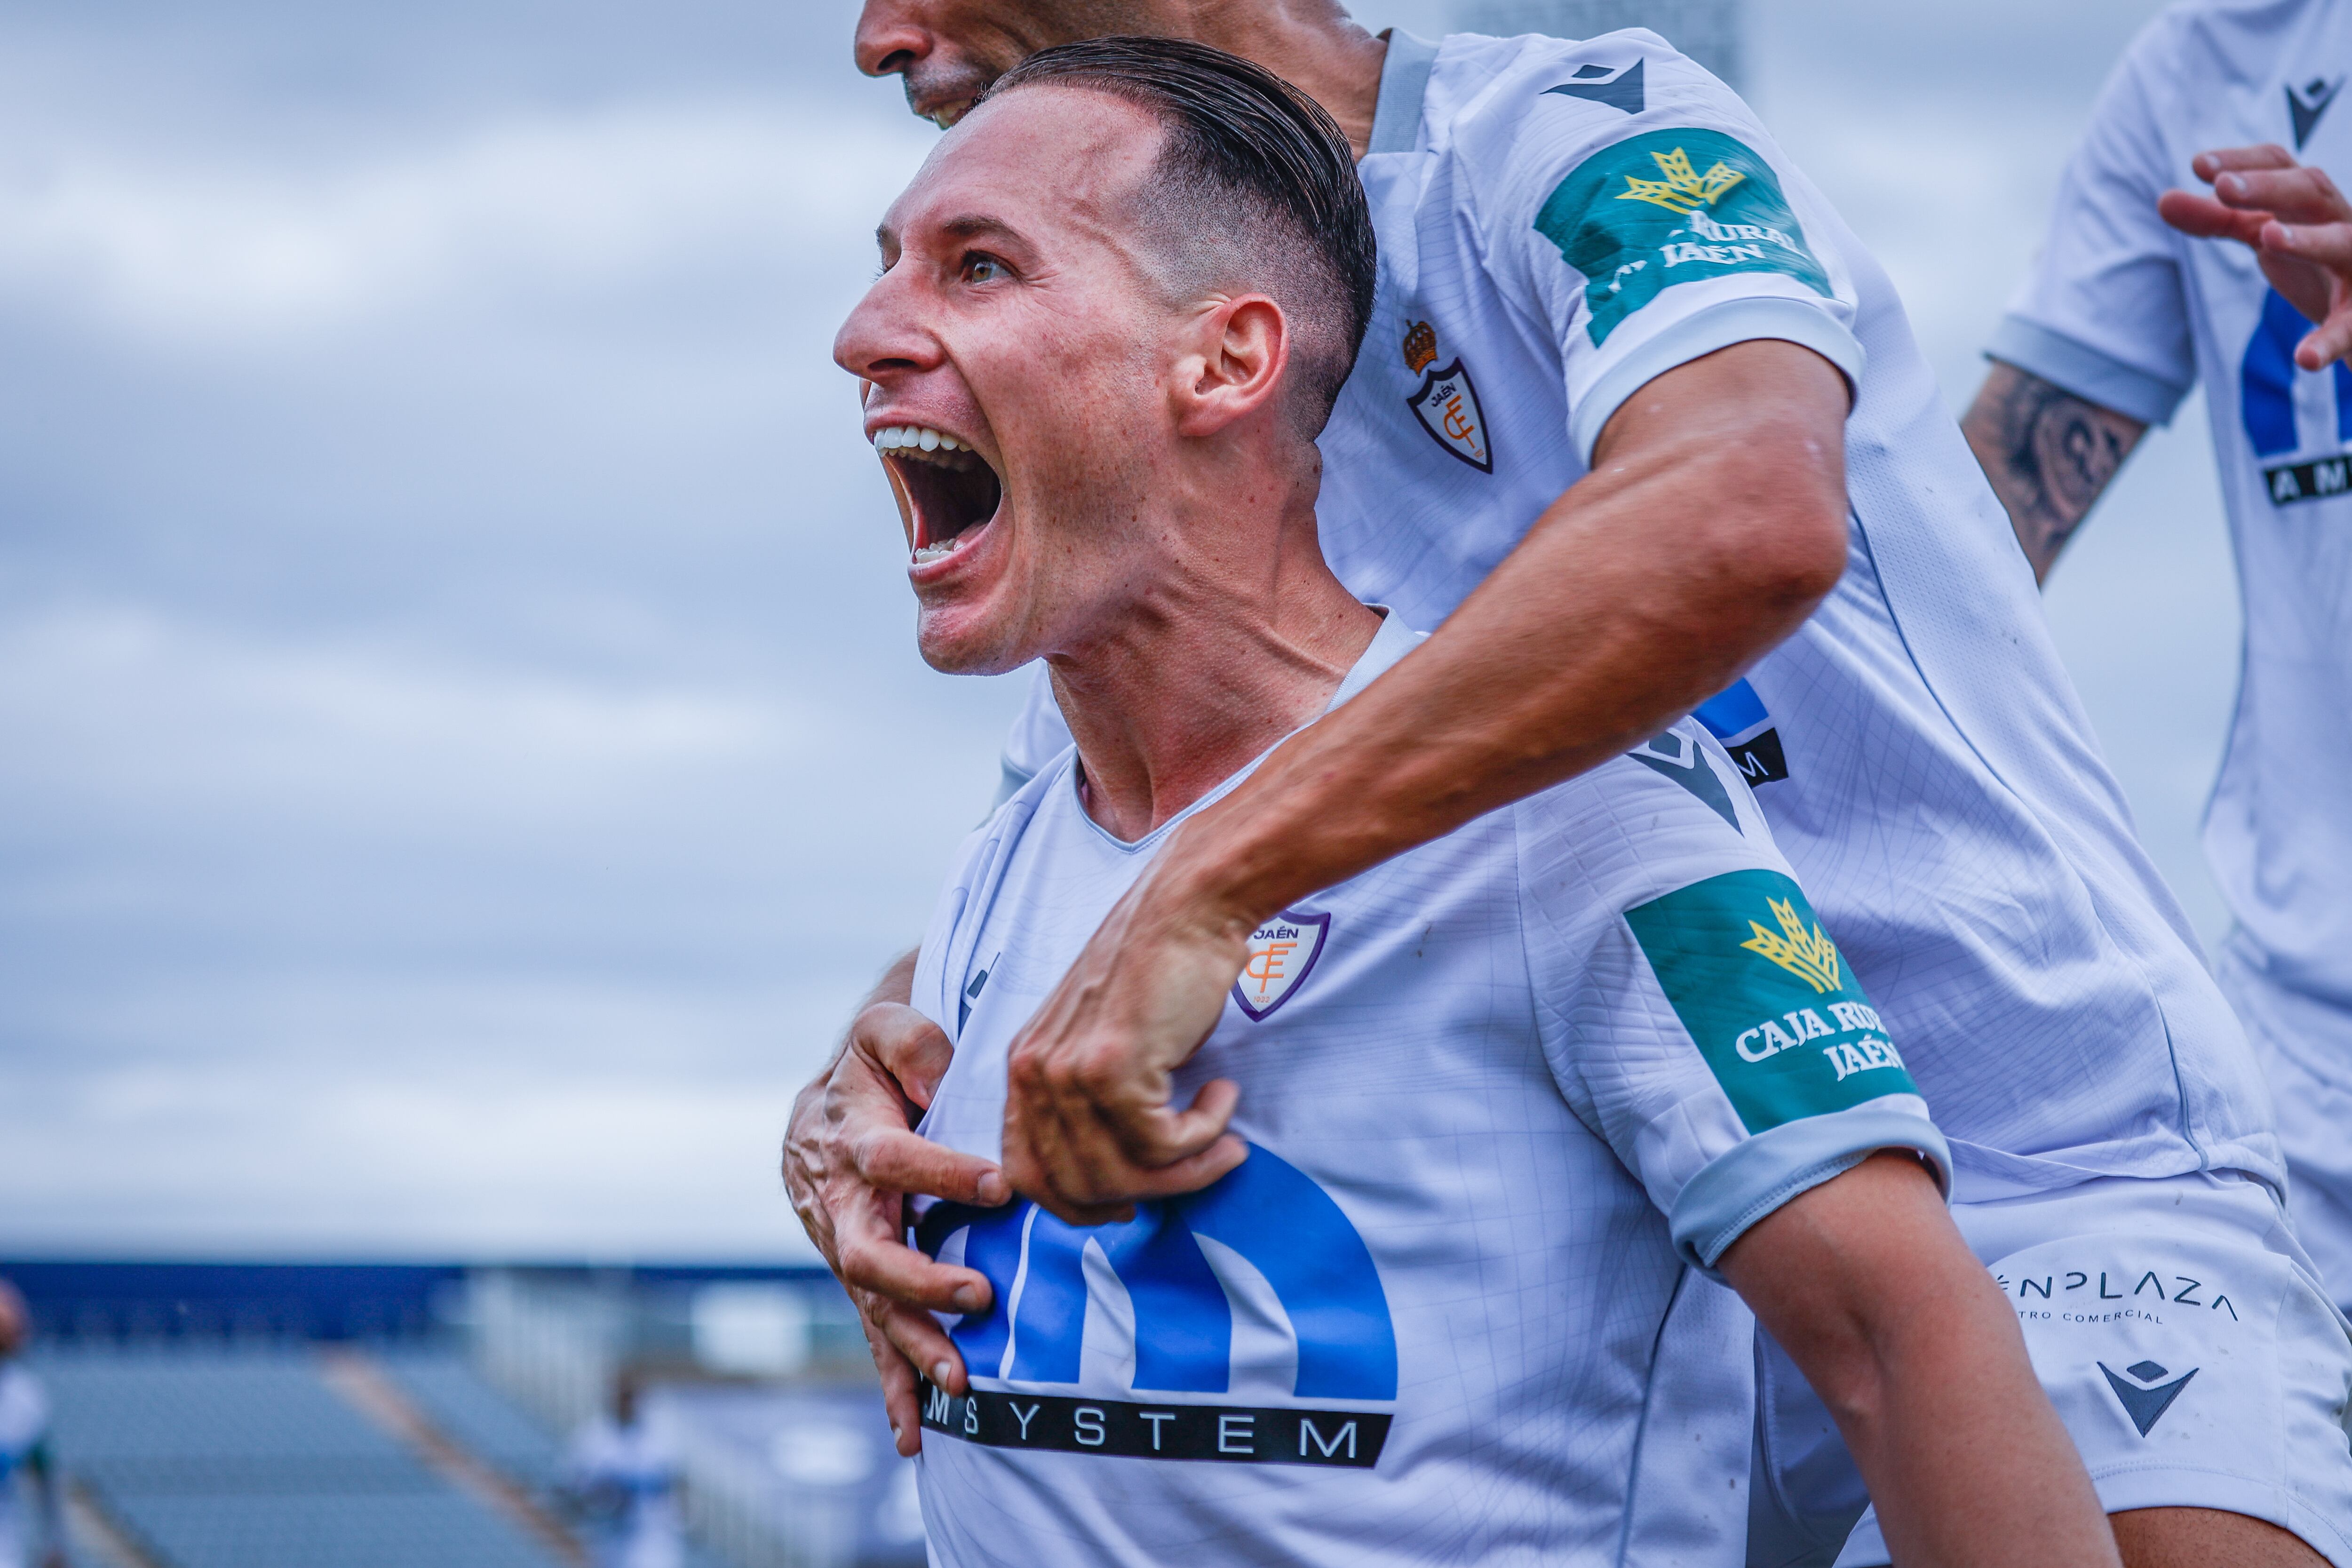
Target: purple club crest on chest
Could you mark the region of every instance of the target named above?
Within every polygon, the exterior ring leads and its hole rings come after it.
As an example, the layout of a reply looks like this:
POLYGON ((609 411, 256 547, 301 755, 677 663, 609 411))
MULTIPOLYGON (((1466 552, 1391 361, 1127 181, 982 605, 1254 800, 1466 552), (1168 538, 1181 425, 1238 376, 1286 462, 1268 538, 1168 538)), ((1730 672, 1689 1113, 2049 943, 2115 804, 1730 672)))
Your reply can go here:
POLYGON ((1310 914, 1286 910, 1262 924, 1249 936, 1244 971, 1232 990, 1236 1002, 1251 1021, 1263 1021, 1299 991, 1315 966, 1328 937, 1331 918, 1329 913, 1310 914))

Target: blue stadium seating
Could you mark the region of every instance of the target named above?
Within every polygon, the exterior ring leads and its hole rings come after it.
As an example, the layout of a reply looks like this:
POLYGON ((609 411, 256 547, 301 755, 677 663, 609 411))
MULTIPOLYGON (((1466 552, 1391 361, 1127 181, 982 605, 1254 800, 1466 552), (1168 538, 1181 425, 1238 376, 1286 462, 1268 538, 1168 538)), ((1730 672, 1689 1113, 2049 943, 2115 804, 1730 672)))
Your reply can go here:
POLYGON ((387 1349, 376 1353, 376 1363, 395 1386, 439 1431, 476 1458, 532 1493, 542 1492, 555 1481, 563 1463, 563 1444, 479 1378, 459 1352, 449 1350, 387 1349))
POLYGON ((562 1568, 560 1562, 516 1524, 444 1481, 321 1382, 316 1359, 308 1350, 203 1348, 182 1342, 166 1350, 58 1347, 42 1352, 34 1363, 53 1397, 59 1457, 119 1527, 163 1568, 562 1568))

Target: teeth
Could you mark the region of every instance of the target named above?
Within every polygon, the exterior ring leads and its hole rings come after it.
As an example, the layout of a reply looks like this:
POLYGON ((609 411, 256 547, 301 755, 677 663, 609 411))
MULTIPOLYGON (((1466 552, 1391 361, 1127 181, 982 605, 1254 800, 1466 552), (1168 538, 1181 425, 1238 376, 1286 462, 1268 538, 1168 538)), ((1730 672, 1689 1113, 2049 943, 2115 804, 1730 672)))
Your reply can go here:
POLYGON ((872 439, 877 450, 962 451, 971 449, 967 444, 934 428, 909 426, 885 427, 875 434, 872 439))
POLYGON ((966 545, 979 531, 975 528, 967 530, 950 539, 919 548, 913 552, 912 560, 918 565, 943 559, 956 552, 966 545))

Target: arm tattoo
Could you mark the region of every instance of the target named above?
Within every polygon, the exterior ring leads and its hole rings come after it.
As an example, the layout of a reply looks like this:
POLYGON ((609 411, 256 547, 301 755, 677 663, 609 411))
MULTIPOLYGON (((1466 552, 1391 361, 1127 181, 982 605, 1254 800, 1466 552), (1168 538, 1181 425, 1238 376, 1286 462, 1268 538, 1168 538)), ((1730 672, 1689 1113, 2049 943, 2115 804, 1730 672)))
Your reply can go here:
POLYGON ((2010 518, 2038 580, 2042 580, 2145 431, 2144 424, 2068 393, 2014 366, 1997 361, 1962 424, 1963 431, 2010 518))

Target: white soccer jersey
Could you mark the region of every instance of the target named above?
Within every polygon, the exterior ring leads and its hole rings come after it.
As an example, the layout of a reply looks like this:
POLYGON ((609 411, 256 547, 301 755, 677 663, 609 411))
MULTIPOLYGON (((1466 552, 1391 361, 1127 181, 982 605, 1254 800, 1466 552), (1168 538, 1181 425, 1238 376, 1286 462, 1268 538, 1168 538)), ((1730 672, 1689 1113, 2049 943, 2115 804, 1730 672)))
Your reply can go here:
POLYGON ((1990 352, 2074 394, 2147 423, 2164 423, 2191 384, 2202 378, 2235 552, 2245 621, 2242 682, 2224 761, 2205 823, 2205 847, 2231 908, 2272 981, 2352 1008, 2352 368, 2303 373, 2291 355, 2310 324, 2268 284, 2246 247, 2180 236, 2158 216, 2157 197, 2168 188, 2204 189, 2190 164, 2199 151, 2274 142, 2352 184, 2352 110, 2336 104, 2352 58, 2352 5, 2326 0, 2175 5, 2141 33, 2111 79, 2060 189, 2047 242, 1990 352))
MULTIPOLYGON (((1745 1540, 1753 1320, 1704 1269, 1756 1219, 1883 1146, 1948 1157, 1893 1045, 1807 906, 1728 757, 1688 722, 1632 754, 1403 855, 1265 923, 1219 1026, 1178 1077, 1180 1100, 1218 1076, 1238 1081, 1245 1163, 1201 1194, 1139 1206, 1133 1222, 1078 1230, 1024 1201, 991 1212, 934 1204, 918 1229, 925 1249, 987 1274, 996 1303, 952 1327, 977 1393, 961 1400, 927 1387, 920 1494, 935 1560, 951 1565, 1538 1563, 1738 1564, 1745 1540)), ((1174 826, 1125 844, 1087 816, 1066 751, 974 835, 925 935, 912 998, 956 1040, 955 1058, 922 1128, 934 1140, 994 1158, 1001 1150, 1007 1046, 1174 826)), ((1417 641, 1392 616, 1339 693, 1344 700, 1417 641)))
POLYGON ((30 1560, 24 1525, 24 1510, 19 1494, 24 1468, 47 1440, 50 1407, 37 1379, 20 1364, 0 1361, 0 1568, 25 1568, 30 1560))
POLYGON ((567 1459, 567 1483, 588 1501, 591 1516, 585 1534, 593 1568, 682 1568, 686 1561, 683 1523, 678 1503, 679 1459, 670 1436, 656 1420, 642 1415, 626 1428, 601 1415, 576 1435, 567 1459))
MULTIPOLYGON (((1643 382, 1738 340, 1779 338, 1811 346, 1844 370, 1857 391, 1846 434, 1851 513, 1848 572, 1805 626, 1698 714, 1752 779, 1778 840, 1887 1019, 1953 1147, 1963 1200, 2053 1189, 2093 1176, 2232 1168, 2282 1180, 2263 1090, 2239 1027, 2205 971, 2185 918, 2147 858, 2055 650, 2009 524, 1945 407, 1885 275, 1730 90, 1646 30, 1577 41, 1454 36, 1439 46, 1392 37, 1363 178, 1381 246, 1378 293, 1365 348, 1326 431, 1318 520, 1325 553, 1350 590, 1427 626, 1447 616, 1577 479, 1605 419, 1643 382)), ((1007 758, 1009 773, 1033 771, 1057 728, 1043 680, 1007 758)))

